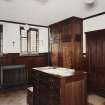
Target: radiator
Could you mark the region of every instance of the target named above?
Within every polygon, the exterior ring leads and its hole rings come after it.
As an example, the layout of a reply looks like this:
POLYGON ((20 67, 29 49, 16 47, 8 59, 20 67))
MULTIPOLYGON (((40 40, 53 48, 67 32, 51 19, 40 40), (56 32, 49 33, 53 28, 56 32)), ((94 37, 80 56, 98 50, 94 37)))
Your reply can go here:
POLYGON ((0 86, 3 87, 13 86, 22 84, 27 82, 27 70, 25 69, 25 65, 7 65, 5 66, 1 66, 0 75, 0 86))

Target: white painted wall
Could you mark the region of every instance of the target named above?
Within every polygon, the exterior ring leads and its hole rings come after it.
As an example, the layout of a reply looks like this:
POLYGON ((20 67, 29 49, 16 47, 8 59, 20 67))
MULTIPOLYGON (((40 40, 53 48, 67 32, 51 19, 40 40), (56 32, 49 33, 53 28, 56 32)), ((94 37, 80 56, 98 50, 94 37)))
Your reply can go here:
MULTIPOLYGON (((0 24, 3 24, 3 53, 20 53, 20 26, 22 26, 22 25, 10 23, 0 22, 0 24), (13 40, 15 43, 13 47, 13 40)), ((48 51, 48 28, 40 27, 32 27, 35 28, 39 29, 39 43, 40 41, 39 46, 39 53, 49 52, 48 51)))
POLYGON ((3 26, 3 53, 19 53, 20 51, 20 36, 19 25, 10 23, 4 23, 3 26), (13 47, 13 40, 15 42, 13 47))
POLYGON ((102 15, 92 18, 88 19, 83 21, 83 51, 85 54, 86 50, 86 37, 85 32, 93 31, 103 29, 105 29, 105 14, 103 15, 102 15))

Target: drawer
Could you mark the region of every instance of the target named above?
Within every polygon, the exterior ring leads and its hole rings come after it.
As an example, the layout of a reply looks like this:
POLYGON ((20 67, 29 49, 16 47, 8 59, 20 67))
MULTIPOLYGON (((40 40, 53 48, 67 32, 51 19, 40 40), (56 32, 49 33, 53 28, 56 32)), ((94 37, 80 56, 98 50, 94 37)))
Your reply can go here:
POLYGON ((47 89, 48 88, 54 87, 59 88, 60 86, 60 80, 57 78, 56 78, 53 76, 46 73, 39 72, 35 71, 33 75, 34 75, 33 78, 33 83, 37 85, 38 84, 44 85, 47 89))

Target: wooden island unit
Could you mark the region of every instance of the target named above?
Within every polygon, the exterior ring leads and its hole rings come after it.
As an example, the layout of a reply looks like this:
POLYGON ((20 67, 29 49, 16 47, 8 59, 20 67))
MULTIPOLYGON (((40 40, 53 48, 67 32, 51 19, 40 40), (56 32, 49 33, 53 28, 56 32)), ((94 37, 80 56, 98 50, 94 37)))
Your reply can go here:
POLYGON ((87 105, 87 97, 86 80, 86 73, 84 72, 80 72, 74 71, 76 72, 72 72, 68 73, 69 69, 66 70, 66 68, 60 68, 60 72, 59 70, 58 72, 59 68, 49 67, 42 67, 38 68, 33 68, 33 88, 34 86, 33 93, 33 104, 36 105, 87 105), (53 71, 54 69, 54 73, 53 71))

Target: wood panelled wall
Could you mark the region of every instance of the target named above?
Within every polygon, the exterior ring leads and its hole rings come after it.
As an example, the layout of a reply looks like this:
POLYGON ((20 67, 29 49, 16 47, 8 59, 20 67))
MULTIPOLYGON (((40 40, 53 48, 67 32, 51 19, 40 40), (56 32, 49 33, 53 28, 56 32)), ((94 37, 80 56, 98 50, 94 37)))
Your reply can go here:
POLYGON ((70 18, 57 23, 50 25, 50 30, 49 28, 50 32, 49 39, 50 46, 50 50, 51 64, 54 66, 58 66, 70 68, 80 69, 81 60, 82 48, 82 27, 83 27, 82 23, 82 19, 80 18, 74 17, 72 17, 70 18))
POLYGON ((89 89, 91 89, 91 91, 102 93, 105 95, 105 30, 100 30, 98 31, 88 32, 86 33, 87 45, 87 52, 88 68, 88 75, 89 89))
POLYGON ((32 72, 32 68, 34 67, 47 66, 48 64, 48 53, 42 53, 38 55, 34 56, 19 56, 19 54, 17 53, 11 53, 9 54, 4 54, 1 58, 2 60, 1 61, 2 65, 17 65, 24 64, 26 68, 27 71, 28 69, 28 79, 30 82, 32 78, 31 77, 32 73, 30 72, 32 72))

